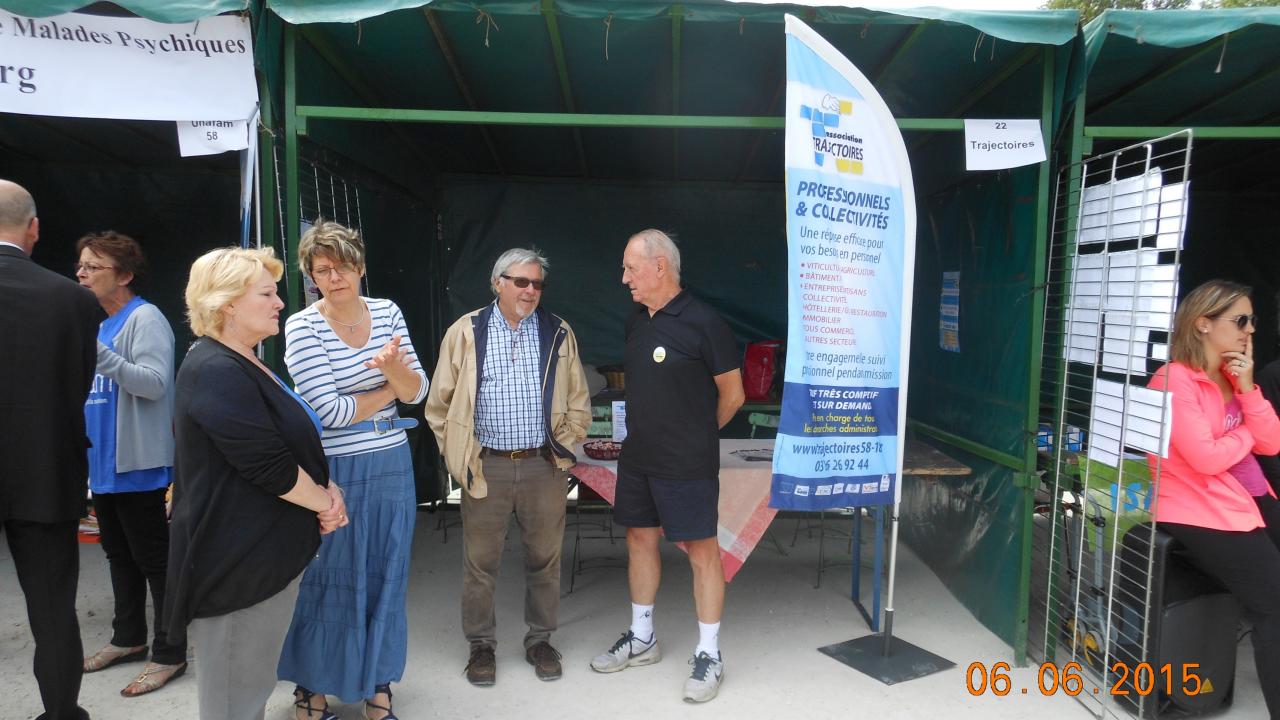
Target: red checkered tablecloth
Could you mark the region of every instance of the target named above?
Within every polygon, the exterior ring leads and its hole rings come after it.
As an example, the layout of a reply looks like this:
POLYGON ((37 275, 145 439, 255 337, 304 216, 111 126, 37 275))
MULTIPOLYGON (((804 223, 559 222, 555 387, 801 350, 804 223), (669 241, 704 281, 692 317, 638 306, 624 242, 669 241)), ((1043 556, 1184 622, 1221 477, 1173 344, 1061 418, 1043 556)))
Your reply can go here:
MULTIPOLYGON (((718 539, 722 554, 722 563, 726 581, 731 581, 766 531, 777 511, 769 507, 772 467, 772 462, 745 460, 733 451, 756 450, 772 452, 774 441, 770 439, 759 440, 721 439, 720 444, 720 487, 718 539)), ((617 477, 617 461, 600 461, 589 458, 579 445, 574 449, 579 463, 571 469, 572 474, 610 503, 614 502, 617 477)))

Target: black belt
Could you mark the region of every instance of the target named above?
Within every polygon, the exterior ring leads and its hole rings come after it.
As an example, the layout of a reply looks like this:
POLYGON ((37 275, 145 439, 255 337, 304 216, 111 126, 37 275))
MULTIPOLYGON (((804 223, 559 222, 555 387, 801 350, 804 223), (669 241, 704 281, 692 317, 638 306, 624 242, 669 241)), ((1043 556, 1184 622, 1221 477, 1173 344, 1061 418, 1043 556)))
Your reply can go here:
POLYGON ((511 460, 518 460, 547 455, 549 452, 546 446, 541 447, 515 450, 499 450, 486 447, 482 447, 481 452, 481 456, 495 456, 505 458, 511 460))

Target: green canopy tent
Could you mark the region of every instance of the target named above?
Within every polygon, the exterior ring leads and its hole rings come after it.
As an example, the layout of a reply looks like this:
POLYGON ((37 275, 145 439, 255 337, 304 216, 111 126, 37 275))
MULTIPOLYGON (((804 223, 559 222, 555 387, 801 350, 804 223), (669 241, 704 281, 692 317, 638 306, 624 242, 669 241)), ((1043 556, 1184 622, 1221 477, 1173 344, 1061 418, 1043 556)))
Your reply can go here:
MULTIPOLYGON (((545 302, 575 326, 586 361, 603 365, 621 359, 622 319, 630 308, 616 270, 626 236, 647 225, 673 230, 682 244, 686 283, 726 315, 741 341, 785 337, 785 244, 782 179, 783 14, 795 13, 832 42, 871 78, 906 132, 920 211, 909 409, 913 431, 930 436, 975 469, 972 477, 929 492, 909 484, 904 488, 904 536, 973 613, 1025 655, 1030 521, 1035 470, 1043 275, 1050 182, 1047 163, 1008 171, 966 174, 961 132, 966 117, 1039 119, 1049 137, 1058 137, 1082 58, 1075 12, 980 13, 929 9, 895 11, 691 0, 680 4, 655 0, 477 2, 390 0, 269 0, 251 5, 263 95, 263 198, 264 231, 288 255, 296 245, 300 223, 325 210, 323 203, 307 203, 309 170, 320 164, 364 187, 360 196, 373 293, 398 301, 426 361, 447 321, 488 300, 488 267, 503 248, 536 243, 553 260, 545 302), (961 353, 944 352, 936 341, 943 271, 961 270, 961 353)), ((246 3, 124 0, 119 5, 140 15, 167 22, 245 8, 246 3)), ((46 16, 83 3, 0 0, 0 8, 46 16)), ((292 310, 303 302, 301 280, 292 269, 286 288, 292 310)))
POLYGON ((1076 112, 1075 146, 1077 157, 1189 128, 1194 132, 1189 220, 1180 279, 1183 294, 1211 277, 1224 277, 1251 284, 1255 289, 1255 309, 1262 319, 1254 343, 1261 363, 1276 357, 1278 315, 1273 299, 1280 288, 1280 258, 1273 249, 1280 238, 1280 175, 1274 171, 1280 156, 1280 7, 1232 10, 1159 12, 1107 11, 1085 27, 1087 74, 1084 113, 1076 112))
POLYGON ((423 264, 408 270, 400 303, 427 307, 434 332, 455 316, 486 301, 489 265, 502 248, 538 244, 553 260, 545 302, 575 325, 586 361, 602 365, 620 360, 622 319, 630 307, 616 276, 622 244, 631 232, 650 225, 674 230, 682 243, 686 283, 723 311, 742 341, 785 336, 785 253, 782 174, 783 13, 800 15, 871 76, 908 134, 922 213, 910 406, 914 429, 941 439, 977 470, 949 499, 908 489, 907 537, 968 606, 1021 653, 1025 644, 1029 516, 1034 462, 1040 307, 1035 287, 1043 256, 1048 179, 1045 166, 1000 173, 965 174, 959 131, 964 117, 1031 117, 1056 130, 1078 38, 1075 13, 969 13, 935 10, 891 12, 846 8, 695 2, 302 2, 270 0, 258 47, 283 47, 279 62, 264 57, 273 89, 281 89, 286 217, 291 243, 298 214, 290 168, 310 146, 341 153, 425 197, 438 220, 397 241, 422 247, 423 264), (943 353, 935 342, 942 271, 962 270, 962 353, 943 353), (964 513, 939 511, 963 498, 964 513))
MULTIPOLYGON (((1115 372, 1104 378, 1089 364, 1063 365, 1066 289, 1075 261, 1086 253, 1076 245, 1075 231, 1082 185, 1098 189, 1111 178, 1132 178, 1149 167, 1159 170, 1170 184, 1187 181, 1189 203, 1179 213, 1184 235, 1177 278, 1178 297, 1213 277, 1234 280, 1254 286, 1254 308, 1260 319, 1254 341, 1256 359, 1263 364, 1277 357, 1277 291, 1280 287, 1280 257, 1273 251, 1280 234, 1280 185, 1273 167, 1280 154, 1280 9, 1254 9, 1143 12, 1108 10, 1084 28, 1084 71, 1079 77, 1078 94, 1061 142, 1059 205, 1051 251, 1060 265, 1050 279, 1042 411, 1056 438, 1065 436, 1064 421, 1088 428, 1096 379, 1122 381, 1115 372), (1095 163, 1082 183, 1080 160, 1136 145, 1142 148, 1115 163, 1095 163), (1192 150, 1185 151, 1188 129, 1192 150), (1152 142, 1175 134, 1178 139, 1152 142)), ((1083 457, 1066 460, 1063 454, 1046 459, 1046 484, 1071 493, 1065 503, 1097 500, 1102 509, 1075 512, 1094 521, 1082 532, 1056 511, 1059 498, 1048 500, 1046 514, 1075 529, 1076 539, 1061 541, 1055 530, 1037 540, 1036 568, 1052 568, 1034 590, 1032 654, 1048 659, 1072 644, 1057 642, 1079 632, 1079 620, 1088 616, 1088 597, 1149 611, 1145 594, 1119 588, 1147 587, 1146 563, 1125 563, 1117 553, 1130 526, 1150 523, 1151 479, 1143 457, 1119 463, 1119 471, 1083 457), (1076 553, 1091 543, 1096 532, 1104 549, 1064 558, 1063 542, 1076 553)), ((1148 237, 1119 237, 1111 252, 1154 247, 1148 237)), ((1131 382, 1145 382, 1146 373, 1137 369, 1131 382)), ((1115 650, 1103 639, 1095 650, 1115 650)), ((1095 617, 1096 627, 1107 627, 1109 620, 1095 617)))

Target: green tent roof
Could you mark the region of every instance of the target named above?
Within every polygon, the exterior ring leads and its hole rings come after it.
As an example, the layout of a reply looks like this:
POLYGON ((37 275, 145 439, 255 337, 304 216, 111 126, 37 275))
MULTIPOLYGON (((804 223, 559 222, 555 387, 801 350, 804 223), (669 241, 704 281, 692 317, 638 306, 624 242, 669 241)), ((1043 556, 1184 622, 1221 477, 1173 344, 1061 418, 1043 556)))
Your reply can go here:
MULTIPOLYGON (((805 3, 750 4, 717 0, 686 0, 676 3, 665 0, 557 0, 554 5, 559 15, 586 19, 651 20, 681 14, 687 22, 782 22, 784 14, 792 14, 816 23, 835 24, 914 24, 920 20, 933 20, 970 26, 992 37, 1011 42, 1061 45, 1072 41, 1079 15, 1073 10, 998 12, 957 10, 929 7, 906 9, 881 9, 870 7, 811 6, 805 3)), ((290 23, 340 22, 351 23, 401 9, 429 6, 438 11, 458 11, 478 14, 481 10, 491 15, 540 15, 540 3, 530 0, 472 2, 465 0, 275 0, 267 0, 266 6, 290 23)))
MULTIPOLYGON (((267 0, 267 7, 286 21, 300 22, 298 105, 514 113, 583 113, 618 116, 659 115, 776 118, 781 110, 785 66, 783 15, 798 14, 871 77, 895 115, 902 118, 1041 117, 1042 64, 1046 51, 1054 55, 1056 96, 1061 102, 1078 35, 1075 11, 1001 13, 955 12, 931 8, 890 12, 853 8, 695 0, 680 4, 652 0, 473 2, 442 0, 432 3, 364 0, 267 0), (360 23, 316 21, 365 17, 360 23)), ((307 124, 310 138, 330 148, 363 148, 357 154, 408 186, 434 172, 570 178, 778 182, 781 178, 782 130, 529 127, 509 124, 495 115, 478 124, 398 123, 394 126, 313 119, 307 124), (374 148, 394 134, 401 149, 374 148)), ((929 135, 916 133, 909 141, 915 153, 945 153, 949 166, 964 167, 959 143, 934 143, 929 135)), ((929 185, 943 187, 957 178, 920 178, 929 185)))
POLYGON ((1280 8, 1256 8, 1248 9, 1168 11, 1106 11, 1084 28, 1088 85, 1088 125, 1166 126, 1179 125, 1274 125, 1280 122, 1280 8))

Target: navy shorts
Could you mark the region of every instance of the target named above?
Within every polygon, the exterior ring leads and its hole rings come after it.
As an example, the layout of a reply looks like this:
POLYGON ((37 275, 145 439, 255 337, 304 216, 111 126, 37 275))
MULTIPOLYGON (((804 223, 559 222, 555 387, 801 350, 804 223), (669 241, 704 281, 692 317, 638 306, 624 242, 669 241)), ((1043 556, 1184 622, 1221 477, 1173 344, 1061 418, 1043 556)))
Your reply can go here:
POLYGON ((667 539, 677 542, 697 540, 718 537, 719 477, 685 478, 659 476, 633 471, 620 464, 616 486, 614 521, 621 526, 635 528, 661 527, 667 539))

